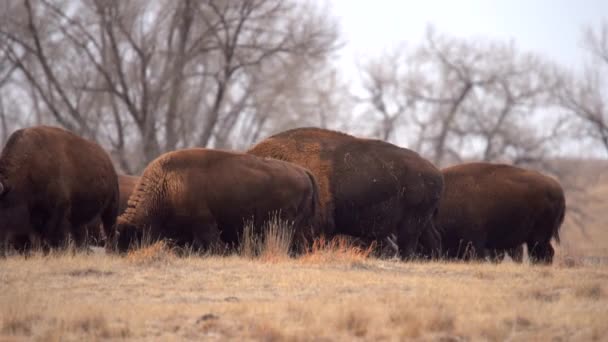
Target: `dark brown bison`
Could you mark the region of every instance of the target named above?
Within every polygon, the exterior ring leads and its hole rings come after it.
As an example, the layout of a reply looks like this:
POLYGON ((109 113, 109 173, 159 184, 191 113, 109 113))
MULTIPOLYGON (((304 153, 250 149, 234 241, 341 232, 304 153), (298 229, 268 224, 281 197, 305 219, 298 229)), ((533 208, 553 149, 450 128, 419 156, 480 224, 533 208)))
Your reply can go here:
POLYGON ((442 174, 436 167, 413 151, 378 140, 357 138, 343 133, 316 128, 299 128, 277 134, 262 141, 251 148, 248 153, 258 156, 270 157, 294 163, 310 170, 318 181, 322 214, 330 226, 325 230, 331 234, 345 234, 367 241, 382 241, 393 234, 397 237, 397 244, 402 257, 413 257, 421 232, 426 237, 435 235, 427 234, 426 230, 433 230, 431 217, 438 205, 443 186, 442 174))
MULTIPOLYGON (((134 189, 139 177, 121 174, 118 175, 119 193, 119 200, 118 215, 121 215, 126 210, 129 198, 134 189)), ((89 240, 89 244, 96 246, 103 246, 106 240, 105 232, 103 230, 103 225, 99 217, 97 217, 90 223, 86 227, 89 240)))
POLYGON ((45 249, 60 247, 70 234, 78 245, 84 244, 86 236, 85 225, 99 215, 106 231, 110 231, 116 219, 118 207, 118 184, 116 172, 108 155, 100 146, 63 129, 46 126, 39 126, 15 131, 9 138, 0 157, 0 240, 5 242, 10 241, 19 249, 26 248, 29 243, 39 240, 45 249))
POLYGON ((526 243, 530 259, 536 263, 551 263, 555 251, 550 242, 552 236, 559 244, 559 229, 564 219, 565 207, 565 199, 563 191, 559 183, 553 179, 537 172, 500 164, 478 163, 469 163, 443 169, 445 187, 435 224, 441 236, 443 254, 449 258, 484 258, 488 255, 492 258, 502 258, 506 252, 516 261, 522 261, 522 244, 526 243))
POLYGON ((315 235, 318 200, 317 186, 313 176, 305 169, 285 162, 239 153, 199 148, 193 148, 164 154, 149 164, 146 168, 129 200, 128 209, 117 219, 118 251, 125 252, 132 242, 141 239, 144 232, 148 231, 150 240, 168 239, 178 246, 190 246, 196 249, 206 249, 218 242, 236 245, 242 235, 244 225, 250 221, 257 230, 274 215, 293 224, 297 242, 311 238, 315 235))

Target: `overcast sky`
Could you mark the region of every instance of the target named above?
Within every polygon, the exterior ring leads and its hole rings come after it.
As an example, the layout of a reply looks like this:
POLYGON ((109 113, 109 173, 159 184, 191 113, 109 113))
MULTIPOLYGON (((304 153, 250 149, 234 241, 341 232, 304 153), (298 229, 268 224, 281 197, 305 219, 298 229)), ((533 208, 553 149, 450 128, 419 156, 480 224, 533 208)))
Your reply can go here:
POLYGON ((342 55, 351 63, 366 55, 377 55, 404 42, 409 46, 415 45, 423 38, 427 24, 432 24, 438 33, 461 37, 482 37, 509 40, 513 39, 521 50, 537 51, 568 67, 575 67, 582 62, 580 43, 582 27, 590 25, 598 26, 602 18, 608 18, 608 0, 427 0, 328 0, 335 16, 339 18, 346 45, 342 55))

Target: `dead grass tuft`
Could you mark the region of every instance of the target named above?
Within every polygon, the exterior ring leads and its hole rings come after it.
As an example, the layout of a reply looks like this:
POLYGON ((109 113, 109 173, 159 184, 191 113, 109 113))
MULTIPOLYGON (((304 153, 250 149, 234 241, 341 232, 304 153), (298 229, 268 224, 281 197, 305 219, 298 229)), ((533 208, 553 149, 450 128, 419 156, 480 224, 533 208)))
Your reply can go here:
POLYGON ((89 315, 90 316, 81 317, 76 319, 70 323, 70 330, 85 334, 89 336, 94 336, 99 337, 108 338, 112 337, 111 331, 108 324, 107 320, 101 315, 99 314, 89 315))
POLYGON ((280 341, 284 341, 288 338, 281 332, 282 331, 268 322, 262 322, 260 323, 253 323, 251 329, 250 333, 251 337, 255 340, 271 342, 280 341))
POLYGON ((570 256, 565 255, 559 258, 557 263, 558 267, 567 268, 572 268, 581 267, 583 264, 581 259, 570 256))
POLYGON ((114 272, 108 271, 100 271, 92 268, 88 268, 86 269, 76 270, 68 272, 68 275, 75 277, 93 276, 97 276, 99 277, 104 276, 108 276, 114 274, 114 272))
POLYGON ((370 318, 361 311, 349 311, 342 319, 338 321, 338 328, 344 330, 357 337, 363 337, 367 335, 369 327, 370 318))
MULTIPOLYGON (((42 318, 37 311, 32 311, 29 307, 32 303, 31 298, 24 293, 17 293, 9 297, 5 298, 0 297, 3 301, 0 304, 0 324, 0 340, 2 335, 15 336, 30 336, 32 333, 36 323, 42 318)), ((5 291, 11 288, 3 288, 3 292, 5 291)))
POLYGON ((519 330, 526 329, 530 328, 533 324, 528 318, 517 315, 514 319, 505 319, 504 322, 509 328, 519 330))
POLYGON ((146 265, 173 261, 177 257, 174 251, 166 242, 161 240, 154 243, 150 245, 135 249, 130 250, 127 256, 127 260, 132 263, 139 265, 146 265))
POLYGON ((100 339, 106 340, 111 339, 125 339, 132 335, 128 326, 120 327, 111 325, 102 313, 96 313, 82 312, 76 317, 69 317, 63 318, 53 325, 45 334, 43 340, 50 341, 79 340, 79 337, 85 336, 89 339, 97 340, 100 339))
POLYGON ((365 248, 358 246, 351 240, 344 236, 335 236, 332 240, 328 241, 323 237, 315 239, 311 249, 300 258, 300 261, 304 263, 316 263, 320 264, 325 263, 339 263, 360 264, 370 257, 375 248, 375 243, 372 243, 369 247, 365 248))
POLYGON ((453 332, 455 325, 453 316, 444 312, 440 312, 435 315, 429 317, 426 327, 429 331, 436 332, 453 332))
POLYGON ((596 283, 597 284, 589 284, 578 287, 575 291, 575 295, 579 298, 594 300, 598 300, 602 298, 605 294, 600 284, 596 283))
POLYGON ((550 303, 559 301, 561 297, 560 293, 559 292, 543 290, 542 290, 537 289, 530 292, 528 297, 542 302, 550 302, 550 303))
POLYGON ((245 225, 243 235, 240 242, 239 253, 243 257, 251 259, 257 258, 265 262, 272 262, 283 261, 289 258, 294 235, 293 224, 289 222, 280 219, 279 215, 273 215, 270 220, 263 225, 261 232, 256 232, 251 221, 245 225))
POLYGON ((14 336, 29 336, 32 332, 32 327, 34 323, 38 320, 38 317, 31 315, 23 315, 9 314, 2 318, 2 334, 14 336))
POLYGON ((422 330, 422 323, 419 317, 416 316, 410 312, 402 310, 391 313, 389 316, 389 322, 400 331, 400 337, 407 339, 414 339, 420 337, 422 330))

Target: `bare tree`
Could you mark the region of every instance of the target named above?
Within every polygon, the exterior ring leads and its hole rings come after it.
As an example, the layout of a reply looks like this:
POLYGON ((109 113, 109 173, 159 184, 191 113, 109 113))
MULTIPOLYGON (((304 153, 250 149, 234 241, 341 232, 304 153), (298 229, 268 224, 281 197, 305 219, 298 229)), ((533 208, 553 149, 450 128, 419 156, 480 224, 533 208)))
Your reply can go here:
POLYGON ((591 58, 580 76, 567 75, 558 95, 564 108, 565 108, 577 117, 582 125, 581 133, 583 133, 581 137, 590 137, 602 144, 604 150, 608 153, 608 41, 608 22, 604 20, 598 29, 588 28, 583 33, 583 46, 591 58))
POLYGON ((109 1, 26 0, 23 4, 11 4, 0 26, 0 57, 6 56, 10 68, 18 70, 10 76, 21 84, 30 101, 26 106, 39 110, 48 122, 47 112, 54 122, 83 135, 96 139, 108 147, 124 171, 135 172, 160 153, 186 146, 237 146, 242 138, 264 130, 269 123, 267 111, 272 107, 260 97, 268 85, 284 83, 275 94, 275 99, 283 96, 306 97, 311 88, 303 86, 306 73, 323 68, 336 47, 337 29, 332 19, 325 15, 324 9, 307 3, 288 0, 200 1, 193 0, 152 2, 141 0, 109 1))
POLYGON ((550 93, 559 83, 552 66, 537 56, 519 52, 513 44, 480 40, 461 40, 438 35, 429 27, 424 43, 410 52, 402 49, 367 63, 363 70, 364 80, 364 94, 358 98, 368 112, 381 119, 375 134, 381 138, 408 144, 430 158, 438 165, 470 159, 491 161, 508 160, 517 163, 534 163, 546 158, 547 145, 560 134, 562 121, 547 110, 552 107, 550 93), (542 129, 535 129, 531 123, 540 117, 545 118, 542 129), (551 122, 550 127, 546 127, 546 122, 551 122))

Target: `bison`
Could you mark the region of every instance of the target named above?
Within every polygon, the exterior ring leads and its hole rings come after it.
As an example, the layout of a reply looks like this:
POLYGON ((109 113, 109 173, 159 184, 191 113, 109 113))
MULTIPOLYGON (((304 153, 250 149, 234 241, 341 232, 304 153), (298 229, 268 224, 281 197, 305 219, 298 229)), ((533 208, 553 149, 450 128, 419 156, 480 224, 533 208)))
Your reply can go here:
MULTIPOLYGON (((249 154, 273 158, 294 163, 310 170, 318 181, 322 216, 329 226, 325 229, 330 235, 341 234, 352 236, 365 241, 382 241, 394 234, 397 238, 397 245, 402 257, 413 257, 420 236, 433 237, 439 234, 428 234, 433 229, 431 217, 438 206, 443 186, 443 178, 441 172, 432 164, 413 151, 378 140, 359 138, 339 132, 317 128, 298 128, 274 135, 260 142, 248 150, 249 154)), ((429 243, 439 244, 437 240, 428 238, 429 243)))
POLYGON ((552 237, 559 243, 559 231, 565 215, 565 199, 563 190, 557 181, 540 173, 508 165, 484 163, 468 163, 442 169, 445 186, 435 224, 441 236, 443 254, 449 258, 500 258, 507 252, 517 261, 521 261, 522 253, 522 244, 526 243, 531 261, 535 263, 551 263, 555 252, 550 242, 552 237))
POLYGON ((274 215, 279 215, 280 220, 292 222, 296 237, 294 244, 314 237, 317 224, 315 220, 318 210, 318 191, 315 179, 309 171, 289 163, 240 153, 200 148, 192 148, 163 154, 147 166, 129 200, 127 209, 117 220, 118 252, 125 252, 133 242, 141 240, 147 230, 150 240, 167 239, 177 246, 189 246, 196 249, 207 249, 220 242, 234 246, 238 243, 247 222, 252 222, 255 229, 259 228, 274 215))
POLYGON ((101 219, 105 230, 109 234, 116 220, 119 197, 117 175, 109 156, 99 145, 60 128, 45 126, 36 126, 15 131, 9 138, 0 156, 0 242, 12 241, 18 249, 27 249, 32 242, 39 241, 45 249, 60 247, 71 233, 77 245, 84 245, 86 238, 85 225, 98 215, 101 219))

